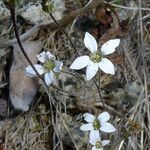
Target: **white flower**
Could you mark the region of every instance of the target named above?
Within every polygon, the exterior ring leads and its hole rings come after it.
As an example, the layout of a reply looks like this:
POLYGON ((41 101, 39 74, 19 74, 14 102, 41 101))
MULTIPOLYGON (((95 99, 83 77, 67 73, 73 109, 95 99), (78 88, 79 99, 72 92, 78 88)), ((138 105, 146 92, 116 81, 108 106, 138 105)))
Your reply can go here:
MULTIPOLYGON (((38 60, 44 65, 36 64, 34 66, 40 75, 44 74, 44 79, 47 86, 48 86, 52 83, 56 84, 57 78, 56 80, 56 76, 55 74, 60 72, 62 68, 63 64, 61 61, 59 61, 55 60, 55 56, 50 53, 48 50, 48 52, 44 52, 43 50, 43 52, 37 55, 38 60)), ((25 72, 29 77, 33 77, 37 76, 37 75, 34 70, 33 70, 31 66, 27 66, 29 67, 26 67, 25 72)))
POLYGON ((87 67, 86 72, 86 76, 87 80, 89 80, 93 78, 96 74, 98 70, 99 67, 103 72, 108 73, 113 75, 115 73, 114 68, 114 66, 112 62, 106 58, 102 57, 109 54, 110 54, 114 52, 116 47, 118 47, 120 42, 120 39, 115 39, 107 41, 106 43, 102 45, 101 50, 101 51, 98 50, 98 46, 96 41, 94 37, 90 34, 87 31, 85 34, 84 43, 86 48, 90 50, 91 53, 90 56, 84 55, 85 56, 81 56, 76 59, 75 60, 70 67, 70 69, 74 69, 77 70, 81 69, 85 67, 87 67))
POLYGON ((109 141, 111 140, 102 140, 102 142, 99 134, 94 135, 94 134, 90 136, 90 141, 89 142, 93 145, 92 150, 103 150, 103 147, 111 142, 109 141))
POLYGON ((100 114, 99 113, 98 117, 95 117, 94 115, 87 113, 84 114, 83 117, 84 115, 84 120, 88 122, 87 124, 83 124, 80 128, 81 130, 86 131, 91 131, 90 134, 90 136, 94 134, 94 135, 98 135, 99 134, 99 130, 100 130, 104 132, 110 133, 116 131, 116 130, 112 124, 107 122, 110 118, 110 116, 108 112, 104 112, 100 114))

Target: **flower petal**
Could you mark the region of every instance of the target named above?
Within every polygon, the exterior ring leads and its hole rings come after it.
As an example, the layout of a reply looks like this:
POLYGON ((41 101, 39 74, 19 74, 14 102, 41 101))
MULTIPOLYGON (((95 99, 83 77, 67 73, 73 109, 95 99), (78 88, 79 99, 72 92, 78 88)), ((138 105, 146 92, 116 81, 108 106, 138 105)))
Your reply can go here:
POLYGON ((46 57, 49 59, 55 59, 55 56, 51 53, 48 51, 46 53, 46 57))
POLYGON ((95 119, 95 116, 89 113, 85 113, 84 115, 83 113, 84 120, 88 122, 88 123, 92 123, 95 119))
POLYGON ((101 141, 99 131, 97 130, 91 130, 90 134, 90 138, 89 142, 93 145, 97 145, 96 144, 97 141, 101 141))
POLYGON ((51 70, 50 72, 45 74, 44 77, 45 82, 47 86, 48 86, 55 81, 56 81, 56 79, 55 75, 51 70))
POLYGON ((46 52, 44 51, 40 53, 41 54, 36 55, 38 59, 41 63, 44 63, 46 60, 46 52))
POLYGON ((89 51, 90 49, 91 54, 92 53, 97 51, 97 46, 98 48, 97 43, 95 39, 90 33, 86 32, 85 34, 84 41, 85 46, 89 51))
POLYGON ((97 73, 99 64, 98 63, 94 63, 91 61, 88 65, 86 71, 86 79, 89 80, 93 78, 96 74, 97 73))
MULTIPOLYGON (((32 77, 38 76, 37 75, 36 73, 31 66, 29 66, 25 68, 25 72, 27 76, 32 77)), ((36 70, 37 70, 40 75, 42 75, 44 73, 44 69, 43 66, 39 65, 40 64, 35 64, 34 66, 36 70)))
POLYGON ((96 148, 96 146, 94 146, 93 145, 92 150, 103 150, 103 148, 96 148))
POLYGON ((78 70, 83 68, 87 66, 90 60, 89 61, 89 56, 81 56, 75 59, 75 60, 70 67, 70 69, 73 69, 78 70))
POLYGON ((102 130, 104 132, 110 133, 116 131, 116 130, 113 125, 107 122, 103 122, 103 124, 101 121, 101 125, 100 130, 102 130))
POLYGON ((101 140, 102 146, 104 146, 110 143, 110 140, 103 140, 102 142, 101 140))
POLYGON ((112 62, 106 58, 101 58, 103 59, 99 62, 99 66, 102 71, 106 73, 108 73, 114 75, 115 73, 114 66, 112 62))
POLYGON ((92 150, 98 150, 95 145, 94 147, 93 145, 92 150))
POLYGON ((118 47, 120 43, 120 39, 112 39, 114 40, 110 40, 103 44, 101 48, 101 51, 103 55, 107 55, 113 53, 114 52, 116 47, 118 47))
POLYGON ((93 125, 92 123, 87 123, 89 124, 83 124, 80 128, 81 130, 86 131, 94 130, 93 125))
POLYGON ((97 117, 100 123, 101 122, 105 122, 109 120, 110 118, 110 116, 108 112, 103 112, 97 117))
POLYGON ((55 68, 52 70, 55 72, 60 72, 62 68, 63 64, 63 62, 59 61, 55 61, 55 68))

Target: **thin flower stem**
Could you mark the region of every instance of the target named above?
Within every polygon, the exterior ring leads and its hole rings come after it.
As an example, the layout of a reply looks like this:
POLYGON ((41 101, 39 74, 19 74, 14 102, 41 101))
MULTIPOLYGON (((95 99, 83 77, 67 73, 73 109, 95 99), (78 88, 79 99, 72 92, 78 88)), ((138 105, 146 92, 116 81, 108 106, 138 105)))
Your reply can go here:
MULTIPOLYGON (((101 88, 100 85, 101 87, 100 80, 100 70, 98 70, 98 84, 97 86, 96 78, 93 78, 94 83, 97 88, 99 95, 101 101, 104 109, 107 109, 105 105, 105 103, 103 99, 103 97, 101 93, 103 92, 101 92, 101 88)), ((98 40, 100 39, 95 40, 97 41, 98 44, 98 40)))
POLYGON ((17 28, 16 21, 16 19, 15 8, 12 8, 10 9, 11 17, 13 24, 14 29, 16 38, 19 46, 21 50, 21 51, 31 66, 32 68, 40 79, 41 79, 45 86, 48 88, 48 87, 45 82, 43 78, 38 72, 32 63, 24 49, 21 42, 17 28))
POLYGON ((70 38, 61 25, 60 25, 52 14, 53 13, 49 13, 50 16, 59 28, 61 31, 61 32, 65 34, 69 41, 71 45, 75 52, 79 55, 78 51, 76 49, 71 39, 70 38))
POLYGON ((93 81, 96 86, 96 87, 98 91, 99 96, 102 103, 104 109, 106 109, 106 107, 101 93, 100 84, 100 78, 99 81, 99 86, 96 82, 96 80, 97 79, 93 78, 93 81))
POLYGON ((101 99, 101 100, 105 109, 106 109, 105 103, 103 97, 101 93, 102 93, 101 90, 101 82, 100 81, 101 77, 101 73, 99 69, 98 73, 98 77, 99 75, 98 80, 98 84, 99 90, 101 97, 100 95, 101 99))

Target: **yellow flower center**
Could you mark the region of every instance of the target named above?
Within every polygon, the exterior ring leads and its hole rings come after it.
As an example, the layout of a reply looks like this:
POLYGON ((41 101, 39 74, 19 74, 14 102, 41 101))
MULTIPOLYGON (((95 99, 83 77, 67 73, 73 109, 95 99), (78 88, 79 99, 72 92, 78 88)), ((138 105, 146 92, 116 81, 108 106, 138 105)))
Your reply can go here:
POLYGON ((43 66, 46 71, 50 71, 54 69, 55 67, 54 61, 53 60, 49 60, 45 63, 44 64, 43 66))
POLYGON ((95 148, 102 148, 102 143, 99 141, 97 141, 95 146, 97 147, 95 148))
POLYGON ((96 119, 93 123, 94 130, 98 130, 100 127, 100 123, 98 119, 96 119))
POLYGON ((100 62, 103 56, 102 55, 98 50, 97 52, 91 53, 90 56, 91 62, 92 60, 95 64, 96 63, 100 62))

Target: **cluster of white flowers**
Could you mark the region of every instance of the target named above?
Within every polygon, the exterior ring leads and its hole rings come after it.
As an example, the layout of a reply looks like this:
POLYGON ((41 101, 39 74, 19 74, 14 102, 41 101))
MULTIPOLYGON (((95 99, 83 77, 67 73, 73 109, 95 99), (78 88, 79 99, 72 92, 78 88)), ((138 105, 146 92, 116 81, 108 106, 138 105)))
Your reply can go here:
MULTIPOLYGON (((115 71, 114 66, 112 62, 103 56, 108 55, 114 52, 119 45, 120 43, 120 39, 116 39, 110 40, 104 44, 102 46, 100 51, 98 50, 98 46, 96 41, 95 39, 90 33, 86 32, 85 34, 84 41, 85 46, 91 53, 88 57, 88 55, 81 56, 75 59, 75 60, 70 67, 70 69, 80 70, 81 69, 87 67, 86 70, 86 79, 89 80, 93 78, 96 74, 99 68, 104 72, 107 73, 114 75, 115 73, 115 71)), ((80 129, 84 131, 90 131, 90 138, 89 142, 93 145, 92 150, 103 150, 103 147, 108 144, 109 144, 110 140, 101 140, 100 130, 104 132, 110 133, 116 131, 116 130, 113 125, 107 122, 110 118, 110 116, 108 112, 104 112, 99 115, 98 116, 97 118, 91 114, 87 113, 84 114, 84 120, 88 122, 88 123, 81 126, 80 129)))
POLYGON ((98 46, 96 41, 95 39, 90 33, 86 32, 85 35, 84 42, 85 46, 91 53, 88 57, 87 55, 81 56, 76 59, 75 60, 70 67, 70 69, 80 70, 81 69, 87 67, 86 70, 86 79, 89 80, 93 78, 96 74, 98 70, 99 67, 103 72, 108 73, 113 75, 115 73, 114 68, 114 66, 112 62, 106 58, 102 57, 109 54, 110 54, 114 52, 116 47, 118 47, 120 42, 120 39, 116 39, 110 40, 101 46, 101 51, 98 50, 98 46))
POLYGON ((90 131, 90 137, 89 142, 93 145, 92 150, 103 150, 103 147, 108 144, 109 144, 110 140, 101 140, 100 130, 101 131, 109 133, 116 131, 116 130, 112 124, 107 121, 110 119, 110 116, 108 112, 104 112, 100 114, 99 113, 98 117, 95 117, 94 115, 87 113, 84 114, 84 119, 87 123, 88 124, 83 124, 80 128, 81 130, 86 131, 90 131))
MULTIPOLYGON (((111 61, 103 57, 114 52, 119 45, 120 43, 120 39, 116 39, 110 40, 104 44, 102 45, 101 50, 98 50, 98 46, 96 41, 95 39, 90 33, 86 32, 85 34, 84 41, 85 46, 91 53, 88 57, 88 55, 81 56, 75 59, 75 60, 70 67, 70 69, 73 69, 78 70, 87 67, 86 70, 86 79, 89 80, 93 78, 96 74, 99 68, 104 72, 107 73, 111 74, 115 74, 115 71, 113 63, 111 61)), ((116 130, 112 124, 107 121, 111 118, 108 112, 104 112, 95 117, 94 115, 87 113, 84 114, 84 120, 88 123, 83 125, 79 128, 84 131, 90 131, 90 135, 89 142, 93 145, 92 150, 103 150, 103 147, 108 144, 111 140, 101 140, 101 136, 100 131, 106 132, 109 133, 116 131, 116 130)), ((45 82, 48 86, 53 83, 54 85, 56 82, 56 74, 60 73, 61 69, 62 69, 63 63, 60 61, 56 60, 54 55, 49 52, 43 52, 37 55, 37 57, 41 64, 43 65, 37 64, 33 65, 37 71, 40 75, 44 74, 44 78, 45 82)), ((37 75, 31 66, 28 66, 25 71, 26 73, 29 77, 33 77, 37 76, 37 75)))
MULTIPOLYGON (((101 46, 101 51, 98 50, 98 46, 96 41, 95 39, 90 33, 86 32, 85 34, 84 41, 85 47, 92 53, 88 56, 86 55, 78 57, 72 64, 70 67, 70 69, 80 70, 81 69, 87 67, 86 70, 86 79, 89 80, 93 78, 96 74, 99 68, 103 71, 103 72, 108 73, 113 75, 115 73, 113 64, 109 59, 105 58, 104 57, 104 56, 112 53, 115 51, 116 47, 118 47, 120 42, 120 39, 116 39, 110 40, 101 46)), ((55 58, 55 56, 48 51, 49 52, 44 52, 43 50, 43 52, 37 55, 38 60, 44 65, 35 64, 34 66, 35 68, 38 72, 41 75, 45 73, 44 78, 45 82, 48 86, 52 83, 54 83, 55 84, 57 80, 56 79, 55 73, 60 73, 60 72, 62 68, 63 64, 61 61, 57 61, 55 58)), ((31 66, 28 66, 25 71, 26 73, 29 77, 33 77, 37 76, 37 75, 31 66)))
MULTIPOLYGON (((56 84, 57 78, 56 80, 56 75, 59 74, 62 68, 63 64, 61 61, 57 61, 55 58, 55 56, 48 51, 46 52, 43 51, 43 52, 37 55, 38 60, 42 63, 42 65, 38 64, 35 64, 34 66, 37 71, 40 75, 44 74, 44 79, 47 86, 48 86, 53 83, 54 84, 56 84)), ((34 77, 37 76, 37 75, 31 66, 27 66, 29 67, 26 67, 25 71, 26 75, 30 77, 34 77)))

